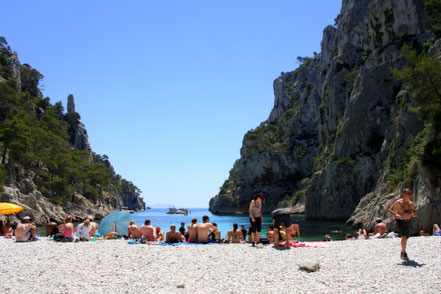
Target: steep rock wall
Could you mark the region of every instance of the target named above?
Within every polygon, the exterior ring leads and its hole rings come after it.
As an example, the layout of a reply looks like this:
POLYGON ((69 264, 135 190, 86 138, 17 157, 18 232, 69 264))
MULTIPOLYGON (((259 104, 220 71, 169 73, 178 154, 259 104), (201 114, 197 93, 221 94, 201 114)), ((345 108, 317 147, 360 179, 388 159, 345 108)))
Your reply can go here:
MULTIPOLYGON (((336 26, 328 26, 324 30, 321 46, 321 53, 312 58, 301 58, 302 65, 294 72, 282 74, 274 83, 275 102, 269 118, 258 127, 245 135, 240 158, 234 165, 228 178, 217 195, 210 200, 210 210, 215 213, 229 213, 246 210, 253 192, 264 191, 267 200, 264 206, 267 212, 281 206, 290 207, 301 213, 303 204, 307 219, 349 219, 351 224, 370 227, 377 216, 386 217, 386 206, 399 197, 399 187, 393 192, 387 184, 388 174, 402 162, 407 144, 424 128, 423 124, 409 108, 416 105, 405 92, 401 83, 393 79, 390 68, 400 67, 406 63, 400 52, 404 43, 418 49, 430 36, 428 31, 429 20, 424 10, 424 0, 390 0, 386 1, 344 0, 340 14, 336 17, 336 26), (373 207, 366 205, 374 198, 373 207)), ((423 215, 413 230, 426 226, 437 210, 439 183, 427 183, 427 174, 422 171, 415 185, 415 198, 423 215), (428 208, 422 204, 429 202, 432 208, 428 208), (425 209, 433 212, 424 213, 425 209)))

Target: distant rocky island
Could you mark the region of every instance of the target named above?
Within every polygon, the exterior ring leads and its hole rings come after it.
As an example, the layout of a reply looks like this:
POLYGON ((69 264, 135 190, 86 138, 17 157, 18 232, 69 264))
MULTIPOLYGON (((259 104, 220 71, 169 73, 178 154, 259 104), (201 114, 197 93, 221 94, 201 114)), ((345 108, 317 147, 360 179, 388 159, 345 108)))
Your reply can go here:
POLYGON ((131 182, 124 179, 116 173, 107 156, 94 153, 90 146, 87 132, 80 119, 80 114, 75 111, 74 95, 69 95, 67 99, 67 113, 60 101, 52 104, 49 97, 43 97, 38 85, 43 75, 29 65, 20 63, 17 53, 12 51, 5 38, 0 36, 0 202, 12 202, 25 208, 18 216, 28 215, 38 224, 44 224, 51 215, 62 221, 70 213, 76 221, 89 216, 101 218, 115 210, 145 210, 145 204, 140 195, 141 191, 131 182))
POLYGON ((287 207, 293 213, 304 213, 307 219, 347 220, 349 224, 359 227, 372 228, 377 217, 388 218, 387 210, 393 202, 398 199, 403 188, 410 188, 419 213, 418 219, 412 221, 413 234, 422 229, 430 230, 430 224, 441 223, 441 130, 439 125, 441 104, 440 58, 441 46, 441 0, 389 1, 344 0, 334 25, 330 25, 324 29, 320 52, 311 57, 298 57, 299 67, 293 72, 282 73, 274 82, 275 104, 267 120, 245 134, 240 154, 218 194, 209 201, 209 210, 216 214, 229 214, 239 211, 246 212, 254 191, 263 191, 265 195, 264 212, 268 213, 279 207, 287 207), (417 68, 427 63, 436 70, 419 73, 417 68))

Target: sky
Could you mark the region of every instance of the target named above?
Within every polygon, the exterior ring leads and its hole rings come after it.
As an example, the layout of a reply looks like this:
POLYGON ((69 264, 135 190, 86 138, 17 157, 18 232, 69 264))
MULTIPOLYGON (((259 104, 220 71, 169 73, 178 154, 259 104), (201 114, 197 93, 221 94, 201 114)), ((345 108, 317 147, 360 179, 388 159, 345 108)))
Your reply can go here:
POLYGON ((50 97, 52 104, 61 100, 66 108, 68 94, 74 94, 76 107, 87 130, 92 149, 96 153, 108 156, 117 173, 140 188, 147 205, 167 204, 179 207, 208 207, 209 200, 218 193, 235 161, 240 158, 240 150, 244 134, 267 119, 274 104, 273 81, 283 72, 289 72, 298 67, 297 56, 312 56, 314 51, 319 52, 324 27, 333 23, 341 8, 341 0, 296 1, 292 0, 270 1, 264 0, 184 1, 180 0, 160 1, 135 0, 131 1, 98 0, 92 1, 79 0, 75 1, 43 0, 37 1, 13 0, 2 3, 2 16, 0 20, 0 36, 4 36, 23 64, 28 63, 45 76, 40 84, 44 96, 50 97))

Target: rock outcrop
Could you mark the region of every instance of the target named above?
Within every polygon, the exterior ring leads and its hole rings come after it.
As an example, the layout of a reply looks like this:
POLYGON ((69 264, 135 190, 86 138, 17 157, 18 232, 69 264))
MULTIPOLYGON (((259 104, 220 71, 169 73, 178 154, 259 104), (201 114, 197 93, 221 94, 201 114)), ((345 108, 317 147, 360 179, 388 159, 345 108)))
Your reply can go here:
MULTIPOLYGON (((344 0, 335 25, 324 28, 321 52, 312 58, 297 58, 301 64, 294 72, 284 73, 274 81, 275 103, 268 119, 244 136, 240 159, 236 161, 218 195, 210 200, 210 211, 218 214, 246 211, 253 192, 262 190, 265 194, 265 212, 269 212, 278 207, 296 207, 295 212, 302 212, 302 206, 308 219, 350 219, 351 224, 371 228, 376 217, 386 217, 386 207, 398 198, 401 190, 391 188, 388 181, 390 175, 402 162, 408 146, 425 126, 411 109, 416 104, 404 89, 404 85, 392 77, 391 68, 398 68, 406 63, 400 52, 404 44, 419 49, 431 36, 429 32, 429 19, 424 9, 424 0, 392 0, 386 1, 344 0)), ((428 181, 427 172, 421 166, 419 175, 414 184, 415 199, 421 215, 412 229, 414 234, 418 228, 427 227, 430 222, 438 220, 440 193, 440 182, 428 181)), ((436 42, 431 51, 437 48, 436 42)))

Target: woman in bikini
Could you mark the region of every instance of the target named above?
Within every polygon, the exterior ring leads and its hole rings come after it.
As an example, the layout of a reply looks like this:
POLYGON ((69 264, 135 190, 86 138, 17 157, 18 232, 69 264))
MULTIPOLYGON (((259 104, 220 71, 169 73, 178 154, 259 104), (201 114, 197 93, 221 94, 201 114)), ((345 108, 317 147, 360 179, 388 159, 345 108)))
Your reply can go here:
POLYGON ((228 231, 227 233, 227 237, 226 237, 230 242, 231 243, 240 243, 245 242, 242 232, 239 230, 238 229, 238 225, 239 224, 235 223, 233 225, 233 230, 228 231))

